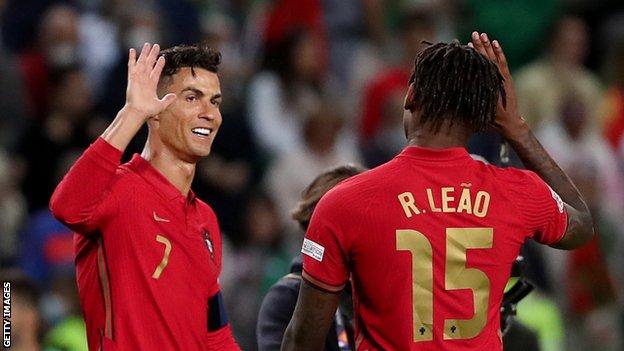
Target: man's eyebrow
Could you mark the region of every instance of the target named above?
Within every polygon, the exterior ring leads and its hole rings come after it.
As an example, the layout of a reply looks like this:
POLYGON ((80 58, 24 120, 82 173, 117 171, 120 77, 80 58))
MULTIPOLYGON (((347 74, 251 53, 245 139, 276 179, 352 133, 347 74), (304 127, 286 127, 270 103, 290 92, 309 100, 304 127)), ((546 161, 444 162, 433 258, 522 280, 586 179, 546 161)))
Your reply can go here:
POLYGON ((193 87, 186 87, 180 92, 183 93, 187 91, 190 91, 198 95, 205 95, 204 92, 197 88, 193 87))
POLYGON ((218 93, 214 95, 211 98, 211 100, 219 99, 222 98, 222 94, 220 93, 218 93))

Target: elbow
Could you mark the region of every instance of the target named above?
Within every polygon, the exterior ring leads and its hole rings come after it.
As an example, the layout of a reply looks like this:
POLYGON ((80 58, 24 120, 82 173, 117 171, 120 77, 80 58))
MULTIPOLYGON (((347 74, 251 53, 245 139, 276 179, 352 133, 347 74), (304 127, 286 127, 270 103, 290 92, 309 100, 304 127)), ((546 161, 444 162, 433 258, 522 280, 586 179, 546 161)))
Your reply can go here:
POLYGON ((49 209, 53 216, 59 220, 64 221, 62 220, 68 216, 67 212, 66 214, 65 207, 61 205, 63 201, 60 198, 58 189, 56 189, 50 199, 49 204, 49 209))
POLYGON ((87 220, 81 210, 81 209, 75 206, 72 206, 72 202, 67 199, 63 196, 62 192, 57 188, 50 199, 49 208, 53 216, 58 220, 63 223, 67 225, 85 223, 87 220))
POLYGON ((590 241, 594 238, 596 232, 593 218, 588 209, 582 213, 580 221, 581 223, 580 227, 581 229, 583 241, 582 245, 590 241))

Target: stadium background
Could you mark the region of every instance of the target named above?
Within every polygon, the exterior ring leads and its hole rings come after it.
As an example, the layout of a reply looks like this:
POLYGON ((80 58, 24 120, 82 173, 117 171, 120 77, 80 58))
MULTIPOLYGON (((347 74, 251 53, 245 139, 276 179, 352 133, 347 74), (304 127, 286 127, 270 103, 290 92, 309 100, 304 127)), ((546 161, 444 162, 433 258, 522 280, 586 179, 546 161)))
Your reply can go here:
MULTIPOLYGON (((71 233, 52 218, 46 204, 54 187, 81 151, 104 130, 124 101, 127 49, 148 42, 170 45, 205 41, 223 53, 220 75, 224 100, 222 107, 223 123, 210 156, 199 164, 193 189, 213 206, 220 218, 225 244, 222 283, 229 314, 236 336, 244 350, 255 350, 255 323, 260 301, 271 284, 286 273, 304 235, 288 217, 302 189, 317 173, 337 163, 352 162, 372 167, 387 160, 404 146, 401 105, 412 62, 423 41, 467 40, 471 30, 485 31, 502 42, 515 75, 522 111, 548 150, 576 182, 590 205, 600 232, 595 242, 570 254, 526 244, 527 273, 539 288, 519 307, 519 318, 538 332, 543 350, 623 350, 624 217, 624 7, 620 1, 564 0, 149 0, 0 0, 0 261, 2 277, 31 284, 39 294, 23 292, 13 311, 14 350, 24 350, 18 344, 32 338, 46 350, 87 350, 75 288, 71 233)), ((471 141, 471 151, 499 164, 499 137, 485 134, 471 141)), ((124 157, 139 151, 145 136, 143 131, 124 157)))

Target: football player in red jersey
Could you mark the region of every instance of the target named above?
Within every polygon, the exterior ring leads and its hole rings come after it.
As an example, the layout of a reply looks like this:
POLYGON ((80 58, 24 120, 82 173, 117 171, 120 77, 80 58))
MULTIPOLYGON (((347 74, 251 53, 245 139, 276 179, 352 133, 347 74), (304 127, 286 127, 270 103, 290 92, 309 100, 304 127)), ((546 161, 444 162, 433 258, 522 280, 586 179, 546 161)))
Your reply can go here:
POLYGON ((396 158, 381 166, 345 181, 326 194, 315 209, 303 246, 303 282, 293 317, 285 334, 282 350, 321 350, 336 309, 343 286, 351 278, 356 319, 355 346, 357 350, 502 350, 499 312, 504 289, 521 246, 527 238, 561 249, 574 249, 593 237, 592 219, 584 201, 574 185, 545 151, 518 112, 512 81, 503 52, 499 43, 475 32, 468 47, 457 42, 432 44, 417 56, 406 96, 404 121, 408 145, 396 158), (503 169, 472 159, 464 148, 472 134, 493 125, 510 144, 529 170, 503 169))
POLYGON ((210 153, 212 143, 222 121, 219 109, 221 98, 220 82, 217 73, 221 57, 219 53, 201 46, 178 46, 160 52, 159 45, 145 44, 139 56, 133 48, 129 51, 126 103, 109 127, 82 155, 55 190, 50 202, 50 208, 56 217, 75 231, 75 248, 79 294, 86 322, 89 350, 238 350, 224 311, 218 279, 221 268, 221 239, 216 216, 209 206, 197 198, 190 189, 197 162, 210 153), (120 165, 122 153, 144 122, 149 126, 148 139, 141 155, 135 154, 130 162, 120 165))

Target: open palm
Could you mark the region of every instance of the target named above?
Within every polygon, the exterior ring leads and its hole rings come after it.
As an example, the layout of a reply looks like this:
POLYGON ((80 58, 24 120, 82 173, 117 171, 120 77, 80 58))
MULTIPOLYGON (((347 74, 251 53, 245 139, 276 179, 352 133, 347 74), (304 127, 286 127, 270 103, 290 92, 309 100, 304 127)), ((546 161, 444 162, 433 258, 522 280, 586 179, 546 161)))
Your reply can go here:
POLYGON ((135 49, 130 49, 128 63, 128 81, 126 93, 126 106, 133 110, 146 119, 158 114, 167 108, 175 99, 175 94, 170 93, 159 99, 157 92, 157 87, 162 70, 165 64, 165 57, 159 56, 160 48, 158 44, 151 45, 146 42, 137 60, 137 53, 135 49))

